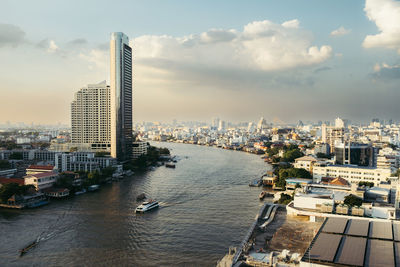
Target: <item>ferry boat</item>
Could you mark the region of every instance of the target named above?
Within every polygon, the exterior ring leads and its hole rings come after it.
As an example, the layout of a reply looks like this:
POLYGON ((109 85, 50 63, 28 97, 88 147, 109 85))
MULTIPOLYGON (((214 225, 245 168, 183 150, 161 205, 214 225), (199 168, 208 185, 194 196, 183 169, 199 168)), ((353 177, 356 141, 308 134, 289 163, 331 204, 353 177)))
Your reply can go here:
POLYGON ((88 187, 88 191, 90 192, 97 191, 98 190, 100 186, 98 185, 92 185, 88 187))
POLYGON ((144 202, 135 209, 135 212, 138 213, 143 213, 159 207, 159 203, 157 201, 153 200, 149 200, 149 201, 144 202))

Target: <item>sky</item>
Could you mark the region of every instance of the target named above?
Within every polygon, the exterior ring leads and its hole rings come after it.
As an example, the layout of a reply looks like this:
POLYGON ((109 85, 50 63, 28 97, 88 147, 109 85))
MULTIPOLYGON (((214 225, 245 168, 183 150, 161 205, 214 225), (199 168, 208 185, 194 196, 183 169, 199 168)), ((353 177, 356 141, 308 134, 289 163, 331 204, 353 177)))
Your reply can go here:
POLYGON ((0 121, 53 124, 60 123, 70 124, 70 104, 76 91, 86 85, 109 80, 109 41, 111 32, 121 31, 128 35, 133 48, 134 102, 134 121, 209 121, 215 117, 234 122, 259 120, 262 116, 269 122, 286 122, 332 120, 337 116, 359 122, 366 122, 374 118, 399 120, 400 78, 400 1, 396 0, 290 0, 212 1, 172 0, 96 1, 54 0, 44 1, 0 0, 0 121))

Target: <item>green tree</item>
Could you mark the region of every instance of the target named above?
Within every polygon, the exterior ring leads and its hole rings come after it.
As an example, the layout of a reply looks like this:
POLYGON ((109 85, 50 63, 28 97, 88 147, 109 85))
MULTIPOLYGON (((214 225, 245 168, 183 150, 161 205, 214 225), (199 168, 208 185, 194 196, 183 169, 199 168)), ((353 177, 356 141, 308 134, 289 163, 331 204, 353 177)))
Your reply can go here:
POLYGON ((34 186, 32 185, 26 185, 20 186, 19 184, 15 183, 4 184, 0 189, 0 198, 1 202, 5 203, 11 196, 16 195, 23 195, 27 193, 30 190, 34 189, 34 186))
POLYGON ((280 199, 278 201, 279 204, 283 204, 286 205, 290 203, 293 199, 293 197, 292 196, 288 194, 283 193, 280 195, 280 199))
POLYGON ((288 168, 286 169, 280 169, 279 172, 279 177, 282 178, 304 178, 311 179, 312 177, 311 173, 304 169, 300 168, 288 168))
POLYGON ((373 187, 374 185, 374 183, 373 182, 361 181, 360 181, 358 185, 360 186, 364 186, 373 187))
POLYGON ((304 154, 297 148, 289 150, 285 152, 284 151, 283 158, 282 157, 281 161, 288 162, 294 162, 295 159, 303 156, 304 154))
POLYGON ((351 194, 347 196, 346 196, 344 200, 344 204, 351 206, 361 206, 362 204, 362 199, 359 197, 352 194, 351 194))

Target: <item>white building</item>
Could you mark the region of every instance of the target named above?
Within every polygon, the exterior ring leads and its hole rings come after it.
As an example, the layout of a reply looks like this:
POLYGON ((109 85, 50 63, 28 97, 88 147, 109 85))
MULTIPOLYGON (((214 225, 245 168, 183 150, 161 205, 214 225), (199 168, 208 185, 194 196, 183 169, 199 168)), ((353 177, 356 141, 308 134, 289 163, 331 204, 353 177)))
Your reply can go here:
POLYGON ((301 168, 306 170, 312 173, 313 166, 316 161, 317 163, 317 161, 314 157, 308 156, 305 156, 295 159, 294 167, 297 168, 301 168))
POLYGON ((109 151, 111 144, 111 116, 110 93, 110 87, 106 85, 105 81, 98 84, 90 84, 82 88, 77 92, 75 94, 74 99, 71 104, 72 144, 78 144, 77 147, 79 147, 79 144, 85 145, 92 150, 97 151, 109 151))
POLYGON ((112 166, 116 165, 116 159, 108 156, 100 157, 101 156, 96 157, 94 152, 74 152, 72 153, 57 153, 55 156, 55 167, 59 172, 70 171, 87 171, 89 172, 112 166))
POLYGON ((47 172, 45 173, 40 173, 24 176, 24 181, 25 185, 34 185, 37 191, 39 191, 43 189, 48 188, 54 185, 54 184, 57 180, 58 174, 54 172, 47 172))
POLYGON ((141 156, 142 155, 146 155, 147 153, 148 146, 147 142, 133 142, 132 149, 132 157, 135 159, 141 156))
POLYGON ((371 182, 378 186, 380 183, 389 179, 393 179, 396 177, 391 177, 391 172, 390 168, 386 169, 370 167, 363 167, 352 165, 332 165, 320 164, 316 163, 313 167, 313 178, 314 182, 320 182, 322 177, 334 177, 332 178, 340 177, 346 179, 348 182, 357 184, 362 181, 371 182))

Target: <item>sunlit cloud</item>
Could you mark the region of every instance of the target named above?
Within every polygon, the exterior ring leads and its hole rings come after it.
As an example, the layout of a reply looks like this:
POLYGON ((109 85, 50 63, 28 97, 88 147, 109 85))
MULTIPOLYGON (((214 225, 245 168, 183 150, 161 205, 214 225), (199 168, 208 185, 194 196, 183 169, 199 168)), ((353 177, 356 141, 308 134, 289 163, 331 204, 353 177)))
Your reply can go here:
POLYGON ((400 55, 400 2, 393 0, 366 0, 366 2, 364 10, 369 20, 373 21, 376 25, 380 33, 373 35, 367 35, 364 40, 363 45, 366 48, 383 47, 381 48, 395 49, 400 55))

